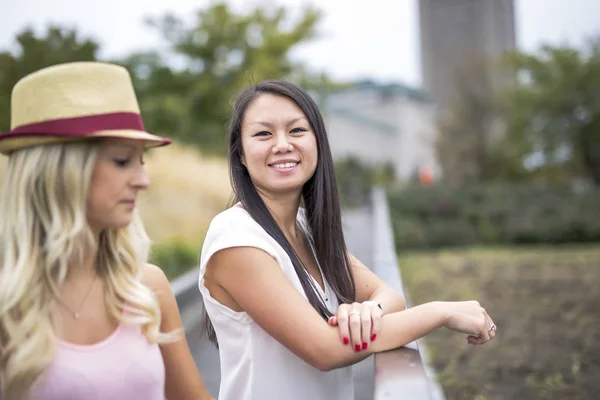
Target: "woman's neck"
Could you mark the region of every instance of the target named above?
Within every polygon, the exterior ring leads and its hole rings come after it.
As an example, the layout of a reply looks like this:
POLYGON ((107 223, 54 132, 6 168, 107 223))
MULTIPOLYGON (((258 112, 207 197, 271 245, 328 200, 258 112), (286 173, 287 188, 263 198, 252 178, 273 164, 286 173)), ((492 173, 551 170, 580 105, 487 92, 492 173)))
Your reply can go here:
POLYGON ((96 257, 88 259, 81 263, 74 263, 70 265, 68 271, 66 281, 83 281, 93 279, 98 272, 96 262, 96 257))
POLYGON ((296 194, 287 196, 277 196, 277 197, 261 194, 261 196, 276 222, 285 235, 289 238, 296 239, 297 235, 296 230, 296 223, 297 215, 300 204, 300 195, 296 194))
MULTIPOLYGON (((98 249, 96 247, 85 250, 82 257, 72 261, 69 265, 66 281, 77 281, 93 279, 98 272, 97 267, 97 261, 98 249)), ((99 234, 96 243, 99 243, 99 234)))

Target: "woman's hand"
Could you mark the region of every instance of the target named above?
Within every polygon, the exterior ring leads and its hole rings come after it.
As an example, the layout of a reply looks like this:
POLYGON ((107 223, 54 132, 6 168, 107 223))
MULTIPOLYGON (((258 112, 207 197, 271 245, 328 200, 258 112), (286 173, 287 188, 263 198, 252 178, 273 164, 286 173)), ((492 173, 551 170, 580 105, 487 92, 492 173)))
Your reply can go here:
POLYGON ((450 302, 442 303, 445 310, 446 320, 445 327, 451 330, 468 334, 467 342, 474 345, 486 343, 495 337, 497 329, 495 324, 484 308, 476 301, 464 301, 460 302, 450 302))
POLYGON ((332 326, 338 326, 341 341, 345 344, 351 344, 356 351, 367 350, 369 342, 374 341, 381 330, 383 311, 375 301, 366 301, 362 303, 342 304, 338 307, 336 315, 329 318, 328 323, 332 326))

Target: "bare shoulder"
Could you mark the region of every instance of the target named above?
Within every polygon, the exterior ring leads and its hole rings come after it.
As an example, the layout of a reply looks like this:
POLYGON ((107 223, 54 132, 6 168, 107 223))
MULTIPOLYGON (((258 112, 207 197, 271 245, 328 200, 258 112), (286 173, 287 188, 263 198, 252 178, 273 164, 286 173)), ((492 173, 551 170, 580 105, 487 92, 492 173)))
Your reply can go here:
POLYGON ((171 288, 171 285, 163 270, 158 266, 151 264, 144 264, 142 272, 141 282, 151 290, 155 294, 160 306, 162 314, 162 319, 161 330, 168 332, 177 329, 181 326, 181 322, 175 297, 171 288))
POLYGON ((151 289, 156 292, 164 292, 165 290, 170 291, 170 283, 164 272, 161 268, 157 266, 152 264, 146 263, 142 268, 142 274, 141 279, 142 283, 149 287, 151 289))

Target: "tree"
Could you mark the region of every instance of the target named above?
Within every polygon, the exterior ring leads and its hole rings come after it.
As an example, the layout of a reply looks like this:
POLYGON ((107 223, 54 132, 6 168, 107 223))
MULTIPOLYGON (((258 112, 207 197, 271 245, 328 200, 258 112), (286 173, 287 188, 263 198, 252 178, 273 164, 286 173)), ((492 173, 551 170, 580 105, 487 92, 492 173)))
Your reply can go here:
POLYGON ((442 112, 438 121, 438 137, 436 141, 436 147, 437 157, 446 179, 455 183, 486 180, 493 176, 491 154, 492 143, 499 131, 498 108, 496 100, 497 87, 502 83, 492 81, 492 71, 497 70, 496 62, 482 56, 470 56, 464 66, 454 72, 453 88, 454 98, 451 104, 442 112))
POLYGON ((591 41, 583 48, 543 46, 537 54, 514 53, 507 61, 507 66, 518 74, 520 79, 504 93, 504 109, 507 130, 504 141, 512 156, 527 167, 529 173, 556 179, 558 171, 566 179, 584 177, 600 187, 600 38, 591 41))
POLYGON ((329 83, 328 77, 311 75, 302 65, 292 61, 289 54, 299 44, 314 38, 320 14, 315 9, 306 8, 298 21, 290 21, 289 13, 284 7, 256 8, 245 14, 234 13, 226 3, 217 3, 198 11, 193 26, 188 26, 179 17, 168 15, 147 21, 151 26, 160 31, 169 44, 172 51, 171 55, 136 54, 121 62, 134 73, 142 110, 147 128, 153 132, 164 133, 182 140, 199 145, 202 150, 208 152, 223 153, 225 149, 225 128, 234 94, 242 88, 268 78, 289 78, 310 88, 329 83), (175 57, 184 68, 174 68, 175 57))
POLYGON ((10 99, 12 89, 16 82, 28 74, 45 67, 66 62, 81 61, 93 61, 97 59, 98 44, 90 39, 82 39, 74 29, 67 29, 51 25, 46 30, 45 34, 39 36, 30 28, 26 28, 18 34, 16 38, 17 47, 15 52, 7 51, 0 52, 0 131, 9 131, 10 119, 10 99))
POLYGON ((363 206, 368 203, 371 187, 374 183, 374 166, 362 161, 357 155, 349 155, 335 161, 335 167, 336 179, 342 206, 351 208, 363 206))

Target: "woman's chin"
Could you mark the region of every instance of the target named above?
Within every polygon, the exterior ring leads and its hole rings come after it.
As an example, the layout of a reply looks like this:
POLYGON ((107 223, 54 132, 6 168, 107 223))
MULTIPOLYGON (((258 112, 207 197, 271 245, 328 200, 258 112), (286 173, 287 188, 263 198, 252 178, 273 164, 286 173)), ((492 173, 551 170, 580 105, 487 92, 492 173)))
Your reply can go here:
POLYGON ((298 196, 301 194, 303 185, 294 184, 294 185, 288 184, 290 185, 280 185, 270 186, 259 191, 269 196, 269 195, 276 196, 283 196, 294 195, 298 196))

